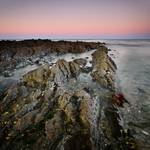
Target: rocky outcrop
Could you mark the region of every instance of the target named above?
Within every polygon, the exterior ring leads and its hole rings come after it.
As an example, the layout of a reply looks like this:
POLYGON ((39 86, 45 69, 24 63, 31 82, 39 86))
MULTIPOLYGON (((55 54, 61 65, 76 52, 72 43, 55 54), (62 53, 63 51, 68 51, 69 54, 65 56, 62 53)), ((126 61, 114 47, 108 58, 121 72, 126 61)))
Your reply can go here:
POLYGON ((64 134, 62 133, 65 131, 63 131, 65 126, 64 125, 64 121, 63 112, 57 112, 52 119, 49 120, 45 122, 45 132, 47 136, 50 141, 54 141, 56 139, 60 136, 64 134))
POLYGON ((14 41, 0 41, 1 53, 0 53, 2 57, 1 58, 1 59, 5 59, 7 57, 16 57, 21 56, 32 55, 37 54, 43 52, 41 53, 57 52, 64 53, 62 52, 68 53, 66 52, 79 53, 84 52, 87 50, 89 50, 97 48, 101 45, 103 45, 103 43, 97 42, 86 42, 78 41, 74 42, 68 41, 56 41, 46 40, 42 40, 38 39, 40 40, 32 40, 14 41), (3 54, 5 55, 2 55, 3 54))
POLYGON ((21 82, 7 89, 3 95, 0 102, 0 148, 3 150, 11 149, 16 150, 20 149, 41 150, 63 150, 61 149, 70 150, 77 150, 81 149, 90 150, 96 150, 100 149, 105 150, 109 149, 116 150, 120 150, 120 146, 124 150, 132 148, 127 142, 134 143, 132 139, 128 134, 124 134, 123 129, 119 124, 119 116, 116 109, 113 104, 112 99, 112 95, 114 95, 114 80, 113 78, 115 73, 116 67, 107 54, 107 48, 103 46, 93 53, 91 70, 87 73, 84 71, 87 61, 80 59, 68 62, 64 60, 59 60, 53 65, 46 64, 24 75, 21 82))
POLYGON ((116 69, 116 67, 111 59, 107 54, 107 48, 105 47, 103 47, 97 50, 97 51, 93 53, 93 62, 94 68, 91 74, 94 80, 98 81, 100 84, 106 87, 114 88, 114 77, 116 69))
POLYGON ((65 82, 70 78, 72 77, 76 77, 79 73, 80 71, 80 67, 77 63, 73 62, 68 62, 64 60, 59 60, 58 62, 51 67, 52 66, 45 65, 35 70, 30 72, 23 76, 23 81, 29 86, 33 87, 37 87, 38 85, 42 86, 40 85, 46 86, 46 83, 47 85, 49 81, 54 81, 55 84, 59 85, 65 82))
MULTIPOLYGON (((36 64, 40 65, 41 63, 41 59, 42 61, 44 56, 49 56, 53 53, 56 54, 57 52, 57 55, 65 53, 82 53, 90 50, 95 49, 104 44, 100 43, 101 42, 86 42, 78 41, 74 42, 68 41, 56 41, 46 40, 42 40, 38 39, 40 40, 34 40, 14 41, 0 41, 0 63, 1 67, 0 70, 0 74, 2 74, 4 73, 5 76, 12 76, 11 70, 24 67, 28 65, 36 64), (9 70, 5 73, 3 72, 9 70)), ((45 61, 47 61, 48 60, 43 60, 45 61)))

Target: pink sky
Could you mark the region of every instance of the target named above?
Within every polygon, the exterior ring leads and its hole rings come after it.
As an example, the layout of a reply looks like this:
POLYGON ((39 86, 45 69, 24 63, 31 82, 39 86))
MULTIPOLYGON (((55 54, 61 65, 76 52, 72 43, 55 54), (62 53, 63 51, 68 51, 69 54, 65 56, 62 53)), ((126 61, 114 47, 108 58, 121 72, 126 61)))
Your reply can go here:
POLYGON ((48 0, 42 0, 44 1, 36 0, 25 1, 19 0, 12 0, 11 2, 8 0, 0 0, 0 36, 2 37, 9 36, 18 35, 23 37, 25 35, 30 37, 38 35, 41 36, 48 35, 55 38, 59 38, 60 34, 64 38, 68 36, 73 38, 74 36, 78 37, 83 36, 89 38, 93 36, 99 37, 107 35, 107 36, 112 35, 122 35, 150 35, 150 0, 125 0, 127 1, 119 0, 106 0, 104 3, 100 0, 75 0, 77 1, 69 0, 54 0, 56 1, 48 0))

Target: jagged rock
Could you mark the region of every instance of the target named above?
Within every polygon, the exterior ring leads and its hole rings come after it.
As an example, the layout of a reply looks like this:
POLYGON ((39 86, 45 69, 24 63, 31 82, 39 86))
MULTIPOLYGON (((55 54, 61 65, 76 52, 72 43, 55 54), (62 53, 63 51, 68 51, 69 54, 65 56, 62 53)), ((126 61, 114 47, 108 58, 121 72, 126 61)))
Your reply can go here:
POLYGON ((63 134, 64 126, 63 114, 62 112, 58 112, 54 115, 53 119, 46 121, 45 126, 45 132, 47 136, 49 139, 49 140, 53 141, 54 140, 63 134))
POLYGON ((73 77, 76 77, 78 74, 79 76, 80 68, 78 64, 73 62, 69 62, 70 70, 72 74, 73 77))
POLYGON ((90 119, 89 121, 90 115, 90 108, 89 103, 91 100, 90 96, 86 91, 82 90, 80 91, 75 92, 75 96, 76 96, 80 99, 81 99, 79 108, 80 114, 80 116, 79 116, 83 125, 88 129, 90 128, 90 119))
POLYGON ((16 129, 19 130, 24 130, 28 127, 30 127, 28 126, 34 123, 34 119, 38 111, 39 110, 35 110, 33 111, 32 111, 26 114, 26 115, 19 119, 18 120, 16 124, 16 129))
POLYGON ((52 67, 51 72, 51 73, 53 77, 54 82, 58 84, 60 84, 66 81, 68 78, 69 77, 71 76, 71 72, 70 68, 69 63, 64 60, 58 60, 58 62, 52 67))
POLYGON ((4 112, 4 111, 8 109, 15 99, 17 99, 18 95, 19 95, 19 91, 18 86, 14 85, 13 86, 9 86, 11 87, 5 92, 3 96, 5 97, 3 99, 0 103, 0 111, 4 112))
POLYGON ((50 70, 48 65, 43 65, 45 66, 39 67, 39 68, 28 73, 23 76, 23 80, 28 86, 35 87, 39 85, 39 84, 44 85, 48 82, 47 79, 50 73, 50 70))
POLYGON ((50 66, 49 65, 45 65, 41 67, 37 68, 39 69, 34 70, 23 76, 23 80, 28 86, 35 87, 39 85, 47 86, 45 85, 48 84, 48 81, 53 81, 59 85, 68 80, 68 78, 72 77, 76 77, 79 73, 80 72, 80 68, 78 64, 74 62, 68 62, 64 60, 58 60, 58 61, 55 65, 50 68, 50 66))
POLYGON ((91 76, 92 76, 94 80, 98 81, 102 86, 114 88, 114 75, 116 68, 116 67, 109 56, 107 54, 107 49, 106 47, 102 47, 96 51, 92 54, 93 56, 93 64, 94 68, 91 74, 91 76))
POLYGON ((64 93, 63 95, 59 97, 58 101, 60 109, 65 110, 65 109, 67 105, 68 104, 70 103, 71 94, 70 96, 68 93, 64 93))
POLYGON ((78 59, 75 59, 74 62, 81 66, 85 66, 87 62, 87 60, 82 58, 78 59))
POLYGON ((77 109, 78 108, 77 101, 74 99, 72 99, 71 95, 67 93, 64 93, 63 95, 59 97, 58 101, 60 109, 63 110, 66 115, 67 119, 67 122, 71 122, 70 121, 73 123, 75 123, 76 119, 77 114, 78 116, 77 109), (75 104, 76 102, 76 106, 75 104))

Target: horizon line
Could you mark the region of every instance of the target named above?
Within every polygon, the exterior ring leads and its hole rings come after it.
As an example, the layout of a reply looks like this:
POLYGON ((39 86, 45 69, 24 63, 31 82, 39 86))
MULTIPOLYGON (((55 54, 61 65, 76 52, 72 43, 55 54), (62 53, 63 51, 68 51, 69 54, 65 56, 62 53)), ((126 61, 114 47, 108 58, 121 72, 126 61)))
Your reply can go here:
POLYGON ((39 38, 0 38, 0 41, 6 41, 6 40, 11 41, 15 41, 30 40, 150 40, 150 37, 146 38, 148 37, 139 38, 141 37, 135 38, 41 38, 37 37, 39 38))

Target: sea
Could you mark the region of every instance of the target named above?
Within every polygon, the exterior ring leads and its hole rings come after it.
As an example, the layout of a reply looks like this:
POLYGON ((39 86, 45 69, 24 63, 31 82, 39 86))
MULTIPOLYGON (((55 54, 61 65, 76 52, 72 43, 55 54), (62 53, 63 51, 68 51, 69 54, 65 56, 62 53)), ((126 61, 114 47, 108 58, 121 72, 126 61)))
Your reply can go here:
POLYGON ((150 40, 100 40, 101 42, 105 42, 107 47, 111 50, 109 54, 115 62, 117 66, 116 81, 116 92, 122 92, 130 104, 125 104, 124 107, 119 109, 119 111, 123 121, 122 122, 124 128, 128 128, 131 129, 133 136, 137 139, 140 144, 141 142, 141 149, 146 150, 150 150, 150 40))

